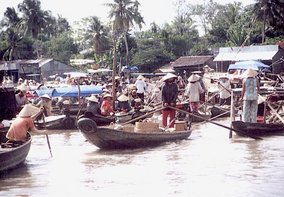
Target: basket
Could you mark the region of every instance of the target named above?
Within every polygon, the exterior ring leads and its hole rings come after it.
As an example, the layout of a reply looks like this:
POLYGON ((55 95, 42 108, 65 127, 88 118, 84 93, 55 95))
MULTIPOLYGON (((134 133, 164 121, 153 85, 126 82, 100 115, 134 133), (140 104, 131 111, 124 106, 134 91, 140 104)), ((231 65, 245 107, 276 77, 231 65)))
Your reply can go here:
POLYGON ((135 129, 134 125, 130 124, 127 124, 123 126, 123 131, 132 132, 134 132, 134 127, 135 129))
POLYGON ((137 122, 135 123, 135 127, 134 131, 137 132, 155 132, 159 131, 159 124, 154 122, 137 122))
POLYGON ((187 128, 186 121, 176 121, 174 127, 176 131, 185 131, 187 128))

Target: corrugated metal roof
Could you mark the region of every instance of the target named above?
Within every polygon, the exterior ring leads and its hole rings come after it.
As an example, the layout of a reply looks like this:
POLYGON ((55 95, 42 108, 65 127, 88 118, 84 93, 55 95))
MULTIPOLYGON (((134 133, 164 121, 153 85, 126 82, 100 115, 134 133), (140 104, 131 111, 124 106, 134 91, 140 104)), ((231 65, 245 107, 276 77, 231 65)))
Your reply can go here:
POLYGON ((196 65, 200 65, 205 64, 208 60, 213 59, 213 56, 184 56, 179 58, 171 64, 174 67, 193 66, 196 65))
POLYGON ((220 48, 219 53, 214 59, 213 61, 234 61, 253 60, 271 60, 278 51, 279 49, 278 45, 266 45, 262 46, 254 46, 234 47, 228 47, 220 48))

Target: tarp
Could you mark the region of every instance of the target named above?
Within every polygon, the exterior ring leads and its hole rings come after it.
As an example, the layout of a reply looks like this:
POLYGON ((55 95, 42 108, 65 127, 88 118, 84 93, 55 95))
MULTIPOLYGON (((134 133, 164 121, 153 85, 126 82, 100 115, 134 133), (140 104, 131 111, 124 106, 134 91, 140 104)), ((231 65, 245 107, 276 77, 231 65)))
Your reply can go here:
POLYGON ((269 68, 271 67, 259 61, 250 60, 248 61, 243 61, 237 62, 234 64, 230 64, 228 70, 245 70, 249 68, 254 69, 252 70, 257 70, 265 68, 269 68))
MULTIPOLYGON (((47 94, 52 97, 77 97, 78 95, 78 86, 71 86, 67 87, 60 87, 48 89, 38 90, 36 90, 36 92, 38 96, 42 96, 43 94, 47 94)), ((89 96, 92 94, 100 94, 104 91, 102 91, 102 86, 85 85, 81 85, 80 88, 80 96, 85 97, 89 96)))
POLYGON ((272 59, 278 51, 279 50, 278 45, 264 45, 262 46, 254 46, 234 47, 224 47, 219 49, 219 54, 215 57, 213 61, 235 61, 254 60, 272 60, 272 59))
POLYGON ((139 71, 138 67, 136 66, 123 66, 122 69, 123 72, 127 72, 125 71, 131 72, 135 72, 139 71))

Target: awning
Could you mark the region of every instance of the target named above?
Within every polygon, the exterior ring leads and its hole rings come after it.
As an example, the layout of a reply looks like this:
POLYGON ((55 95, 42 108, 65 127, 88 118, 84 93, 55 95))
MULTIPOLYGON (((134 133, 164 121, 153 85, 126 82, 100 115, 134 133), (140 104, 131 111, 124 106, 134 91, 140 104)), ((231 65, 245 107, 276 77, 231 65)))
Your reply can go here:
POLYGON ((255 46, 235 47, 230 47, 220 48, 219 53, 214 59, 213 61, 235 61, 254 60, 272 60, 272 59, 278 51, 278 45, 267 45, 263 46, 255 46))

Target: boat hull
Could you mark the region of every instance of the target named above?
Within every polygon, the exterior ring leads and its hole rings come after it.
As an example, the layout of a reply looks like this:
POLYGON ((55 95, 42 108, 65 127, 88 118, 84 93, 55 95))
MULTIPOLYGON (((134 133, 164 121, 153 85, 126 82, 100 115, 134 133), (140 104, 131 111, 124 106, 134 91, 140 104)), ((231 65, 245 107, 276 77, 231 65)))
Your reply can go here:
POLYGON ((163 143, 168 142, 181 140, 186 139, 191 135, 191 130, 175 132, 159 132, 161 131, 153 132, 131 132, 104 127, 97 127, 95 121, 85 118, 78 121, 78 127, 80 131, 87 140, 94 145, 102 149, 124 149, 133 148, 150 147, 157 146, 163 143))
POLYGON ((233 128, 237 130, 238 131, 235 131, 236 134, 242 136, 246 136, 246 134, 249 134, 251 136, 263 137, 267 136, 278 135, 284 135, 284 124, 278 124, 268 123, 270 124, 262 123, 253 123, 238 121, 233 121, 232 124, 233 128))
POLYGON ((0 133, 1 139, 0 158, 0 172, 12 169, 24 162, 30 150, 31 142, 32 141, 30 136, 29 134, 29 139, 25 142, 19 145, 15 146, 8 147, 5 143, 7 139, 5 138, 6 132, 2 132, 0 133))

